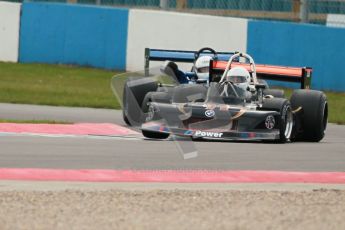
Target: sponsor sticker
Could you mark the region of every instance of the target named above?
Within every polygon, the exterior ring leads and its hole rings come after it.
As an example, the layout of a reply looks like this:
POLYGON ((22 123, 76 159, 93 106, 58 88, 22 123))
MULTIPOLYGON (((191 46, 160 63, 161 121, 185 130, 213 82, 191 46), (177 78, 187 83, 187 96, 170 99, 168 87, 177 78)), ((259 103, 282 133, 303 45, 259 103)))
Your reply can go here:
POLYGON ((211 132, 198 130, 198 131, 195 132, 195 136, 202 137, 208 137, 221 138, 223 134, 224 133, 215 132, 211 132))
POLYGON ((275 119, 272 115, 268 115, 270 116, 267 116, 265 121, 265 125, 267 129, 273 129, 275 125, 275 119))
POLYGON ((193 133, 193 131, 192 130, 188 130, 184 132, 184 135, 192 135, 193 133))
POLYGON ((215 113, 214 110, 208 109, 210 110, 206 110, 205 112, 205 116, 210 117, 214 117, 215 113))

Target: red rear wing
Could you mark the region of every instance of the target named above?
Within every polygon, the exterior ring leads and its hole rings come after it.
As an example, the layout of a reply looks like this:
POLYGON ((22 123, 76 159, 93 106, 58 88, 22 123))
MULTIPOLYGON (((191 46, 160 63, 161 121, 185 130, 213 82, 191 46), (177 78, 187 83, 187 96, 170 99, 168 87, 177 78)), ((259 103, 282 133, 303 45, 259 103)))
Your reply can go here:
MULTIPOLYGON (((297 67, 288 67, 280 66, 266 65, 256 64, 256 70, 258 79, 272 80, 292 82, 300 83, 302 89, 310 88, 311 84, 312 68, 308 67, 299 68, 297 67)), ((211 61, 210 76, 210 81, 219 81, 221 76, 226 68, 227 62, 223 61, 211 61)), ((245 63, 233 62, 230 68, 241 66, 245 68, 250 72, 250 65, 245 63)))

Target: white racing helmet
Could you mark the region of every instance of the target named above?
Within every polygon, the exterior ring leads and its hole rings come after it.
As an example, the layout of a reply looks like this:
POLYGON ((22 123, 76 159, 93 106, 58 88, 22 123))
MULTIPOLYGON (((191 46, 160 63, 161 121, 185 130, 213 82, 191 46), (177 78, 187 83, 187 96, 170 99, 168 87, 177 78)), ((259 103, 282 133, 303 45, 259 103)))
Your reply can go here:
POLYGON ((245 68, 241 67, 234 67, 228 71, 226 78, 227 80, 232 82, 233 84, 242 89, 245 91, 247 91, 247 90, 250 85, 250 74, 245 68))
POLYGON ((206 80, 208 83, 209 79, 209 74, 210 60, 214 59, 210 56, 200 56, 196 61, 194 66, 194 70, 196 73, 199 81, 200 80, 206 80))

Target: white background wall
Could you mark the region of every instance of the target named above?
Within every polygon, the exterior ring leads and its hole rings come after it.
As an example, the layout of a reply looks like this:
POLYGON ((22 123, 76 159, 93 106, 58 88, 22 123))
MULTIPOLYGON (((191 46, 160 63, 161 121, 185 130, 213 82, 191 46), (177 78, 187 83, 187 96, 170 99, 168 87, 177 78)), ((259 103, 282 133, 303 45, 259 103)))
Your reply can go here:
POLYGON ((20 10, 21 4, 18 3, 0 2, 0 61, 4 61, 17 62, 18 60, 19 35, 20 21, 20 10))
POLYGON ((337 14, 328 14, 327 17, 327 21, 326 25, 328 26, 335 27, 340 27, 345 28, 345 15, 337 14))
POLYGON ((210 47, 218 51, 239 51, 246 52, 247 34, 247 19, 230 18, 190 14, 186 14, 162 11, 138 10, 130 10, 129 15, 129 21, 126 66, 129 71, 144 70, 144 50, 147 46, 148 48, 167 49, 192 50, 197 50, 203 47, 210 47))

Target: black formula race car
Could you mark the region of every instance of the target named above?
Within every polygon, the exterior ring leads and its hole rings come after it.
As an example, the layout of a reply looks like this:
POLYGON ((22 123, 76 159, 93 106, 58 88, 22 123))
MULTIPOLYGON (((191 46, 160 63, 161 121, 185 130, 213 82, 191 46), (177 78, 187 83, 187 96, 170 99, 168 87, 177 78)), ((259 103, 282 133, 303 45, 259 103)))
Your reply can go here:
POLYGON ((263 140, 284 143, 288 141, 309 141, 318 142, 323 138, 327 124, 328 112, 328 106, 326 97, 324 93, 310 89, 312 69, 262 65, 255 65, 254 61, 248 54, 238 53, 231 55, 228 61, 211 60, 209 84, 179 84, 174 67, 166 66, 153 74, 146 70, 144 74, 134 73, 113 77, 112 86, 115 93, 123 102, 124 119, 128 124, 139 127, 145 137, 163 139, 171 135, 186 136, 195 139, 230 140, 263 140), (297 82, 301 83, 301 89, 294 91, 289 99, 285 98, 284 91, 275 89, 269 89, 267 83, 262 79, 270 79, 297 82), (250 74, 250 86, 243 92, 227 75, 234 67, 244 67, 250 74))

